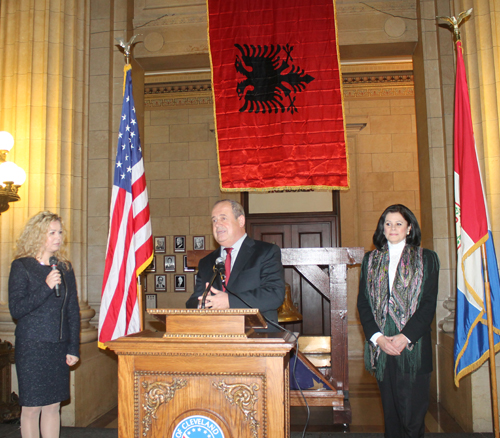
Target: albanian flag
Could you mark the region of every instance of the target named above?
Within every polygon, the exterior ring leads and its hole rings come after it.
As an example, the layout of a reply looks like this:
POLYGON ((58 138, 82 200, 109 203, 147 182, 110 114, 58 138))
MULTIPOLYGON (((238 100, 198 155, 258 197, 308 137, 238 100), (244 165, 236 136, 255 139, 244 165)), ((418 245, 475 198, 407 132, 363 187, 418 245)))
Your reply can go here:
POLYGON ((327 189, 349 189, 349 176, 343 114, 341 82, 333 0, 208 0, 209 46, 211 61, 220 178, 222 191, 253 191, 327 189))

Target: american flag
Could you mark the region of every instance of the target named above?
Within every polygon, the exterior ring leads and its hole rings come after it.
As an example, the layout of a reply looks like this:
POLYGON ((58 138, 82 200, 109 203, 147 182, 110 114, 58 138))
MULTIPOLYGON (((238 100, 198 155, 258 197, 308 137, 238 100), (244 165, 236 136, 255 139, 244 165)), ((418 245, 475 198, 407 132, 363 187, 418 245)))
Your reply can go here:
POLYGON ((124 94, 118 140, 110 213, 110 224, 103 282, 99 323, 99 346, 104 348, 103 343, 113 339, 140 331, 140 322, 137 289, 137 277, 151 263, 153 256, 153 243, 147 189, 132 90, 131 65, 126 65, 124 69, 125 81, 124 94))

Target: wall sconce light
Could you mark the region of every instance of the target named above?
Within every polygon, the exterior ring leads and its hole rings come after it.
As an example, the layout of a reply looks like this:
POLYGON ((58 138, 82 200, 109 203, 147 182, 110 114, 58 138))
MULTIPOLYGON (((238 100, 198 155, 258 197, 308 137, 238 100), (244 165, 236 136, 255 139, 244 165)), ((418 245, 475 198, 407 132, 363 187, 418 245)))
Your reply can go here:
POLYGON ((19 201, 18 189, 26 181, 26 174, 24 170, 14 163, 6 160, 8 154, 14 144, 14 139, 12 135, 5 131, 0 131, 0 214, 8 210, 9 208, 9 203, 19 201))

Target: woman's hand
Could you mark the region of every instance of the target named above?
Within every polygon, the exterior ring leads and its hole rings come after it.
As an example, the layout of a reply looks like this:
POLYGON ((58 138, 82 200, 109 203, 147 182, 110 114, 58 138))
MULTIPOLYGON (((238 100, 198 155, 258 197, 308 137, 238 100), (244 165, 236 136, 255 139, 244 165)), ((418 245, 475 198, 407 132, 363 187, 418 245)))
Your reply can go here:
POLYGON ((79 358, 78 357, 73 355, 67 354, 66 357, 66 362, 68 366, 72 366, 76 364, 79 360, 79 358))
POLYGON ((46 282, 48 286, 52 289, 58 284, 61 284, 61 275, 59 270, 57 269, 53 269, 46 278, 46 282))
POLYGON ((400 333, 400 334, 391 337, 387 337, 391 342, 394 347, 401 353, 408 344, 409 343, 408 339, 404 335, 400 333))
POLYGON ((392 337, 382 336, 380 336, 377 340, 376 342, 385 353, 392 356, 398 356, 402 350, 399 350, 395 343, 394 345, 393 339, 392 337))

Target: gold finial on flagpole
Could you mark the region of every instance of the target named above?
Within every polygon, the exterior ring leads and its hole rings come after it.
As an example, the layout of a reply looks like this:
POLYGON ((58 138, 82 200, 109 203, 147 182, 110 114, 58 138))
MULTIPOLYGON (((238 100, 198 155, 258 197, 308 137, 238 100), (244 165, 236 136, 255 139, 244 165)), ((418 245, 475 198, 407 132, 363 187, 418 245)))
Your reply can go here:
POLYGON ((458 19, 454 16, 446 17, 448 16, 438 16, 435 18, 447 21, 451 26, 453 29, 455 41, 460 41, 460 33, 459 28, 463 20, 467 19, 471 14, 473 9, 474 8, 471 8, 466 11, 461 12, 458 17, 458 19))
POLYGON ((116 45, 121 48, 124 54, 125 58, 126 64, 129 64, 130 57, 132 45, 137 44, 133 41, 141 34, 139 34, 132 36, 132 38, 127 42, 122 38, 115 38, 115 39, 119 44, 116 45))

